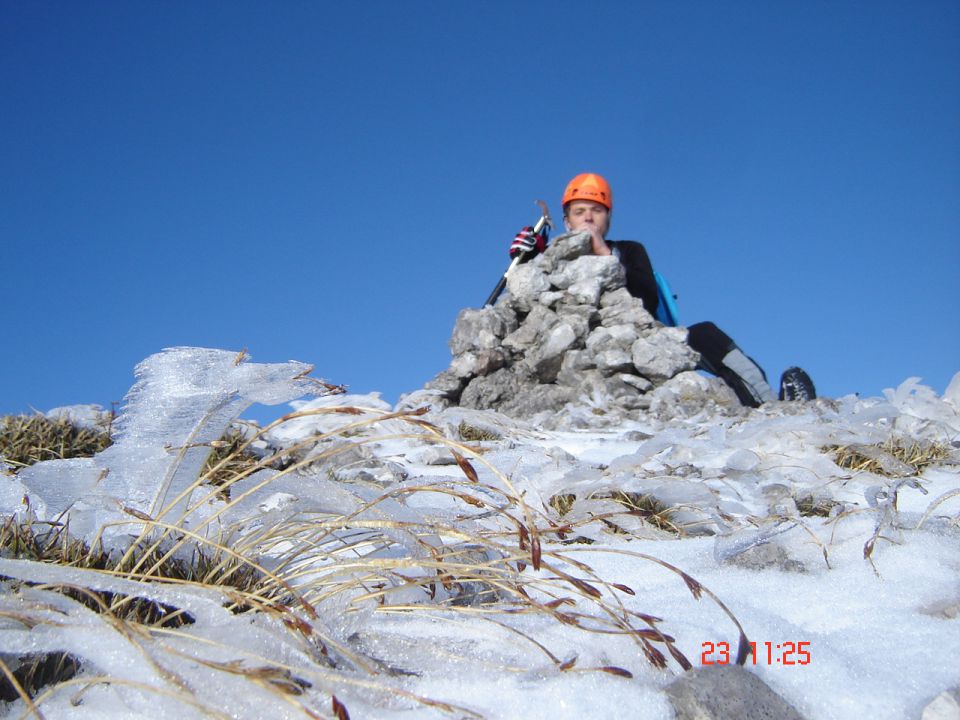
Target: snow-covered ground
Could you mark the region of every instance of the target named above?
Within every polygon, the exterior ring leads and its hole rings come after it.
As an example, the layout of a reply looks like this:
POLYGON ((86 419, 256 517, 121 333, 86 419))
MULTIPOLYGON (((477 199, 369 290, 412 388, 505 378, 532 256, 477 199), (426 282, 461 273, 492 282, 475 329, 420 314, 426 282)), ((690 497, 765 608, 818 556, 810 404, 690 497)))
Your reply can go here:
MULTIPOLYGON (((211 497, 185 525, 198 534, 229 527, 232 545, 286 578, 317 614, 293 609, 295 624, 269 613, 230 614, 218 589, 149 584, 0 557, 0 576, 37 583, 62 583, 137 594, 189 611, 195 622, 176 631, 130 632, 43 586, 0 581, 0 658, 62 649, 86 659, 81 676, 39 702, 43 717, 268 717, 335 716, 341 705, 352 717, 673 718, 665 687, 685 671, 661 641, 649 641, 667 656, 665 669, 645 658, 641 631, 655 625, 694 666, 735 661, 740 626, 757 650, 745 665, 807 718, 947 718, 960 709, 945 693, 960 687, 960 373, 941 398, 912 378, 880 398, 823 399, 807 404, 774 403, 757 410, 641 415, 614 428, 551 430, 489 412, 456 408, 398 415, 376 396, 329 396, 293 404, 301 416, 270 431, 269 442, 286 448, 320 434, 303 453, 314 458, 302 473, 264 470, 231 489, 232 506, 211 497), (489 580, 423 583, 439 567, 435 553, 443 547, 468 549, 489 580), (618 491, 657 498, 681 533, 666 532, 604 497, 618 491), (949 456, 919 471, 878 448, 893 440, 947 448, 949 456), (886 469, 881 473, 838 466, 829 447, 860 446, 886 469), (464 428, 488 430, 498 439, 462 442, 464 428), (495 591, 497 603, 472 602, 475 591, 495 591), (563 515, 550 500, 567 495, 563 515), (280 541, 273 530, 293 527, 280 541)), ((74 466, 46 462, 3 480, 0 507, 4 516, 56 515, 71 507, 80 529, 131 519, 110 493, 78 481, 65 499, 61 480, 72 467, 96 478, 109 460, 113 494, 172 461, 150 449, 222 431, 205 425, 235 390, 233 363, 217 355, 202 371, 206 383, 173 380, 176 362, 147 362, 113 455, 74 466), (134 431, 155 406, 145 392, 178 397, 177 429, 155 422, 149 434, 134 431)), ((271 403, 283 401, 284 367, 243 364, 248 397, 255 392, 258 366, 269 376, 271 403)), ((158 492, 140 487, 141 511, 147 513, 158 492)), ((31 714, 22 699, 6 707, 9 718, 31 714)), ((302 368, 294 365, 287 374, 297 384, 302 368)), ((128 529, 109 536, 120 546, 128 529)))

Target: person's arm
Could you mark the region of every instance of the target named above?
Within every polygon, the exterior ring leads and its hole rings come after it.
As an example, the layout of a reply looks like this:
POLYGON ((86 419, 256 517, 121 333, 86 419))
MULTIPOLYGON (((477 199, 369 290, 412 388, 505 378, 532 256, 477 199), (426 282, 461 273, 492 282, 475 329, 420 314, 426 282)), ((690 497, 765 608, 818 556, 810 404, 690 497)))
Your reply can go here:
POLYGON ((645 247, 641 243, 630 241, 607 241, 607 243, 618 255, 621 263, 625 269, 628 292, 642 301, 646 310, 652 315, 656 315, 659 301, 656 281, 653 274, 653 268, 645 247))

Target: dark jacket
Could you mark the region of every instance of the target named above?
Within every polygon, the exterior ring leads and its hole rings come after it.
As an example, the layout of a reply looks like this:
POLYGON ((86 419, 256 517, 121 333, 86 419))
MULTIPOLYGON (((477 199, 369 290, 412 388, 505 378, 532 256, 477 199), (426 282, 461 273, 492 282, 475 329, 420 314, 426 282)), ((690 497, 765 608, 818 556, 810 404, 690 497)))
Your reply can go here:
POLYGON ((645 308, 651 315, 656 316, 659 301, 656 281, 654 277, 652 265, 644 246, 640 242, 628 241, 607 241, 607 243, 618 257, 626 272, 626 287, 631 295, 641 299, 645 308))

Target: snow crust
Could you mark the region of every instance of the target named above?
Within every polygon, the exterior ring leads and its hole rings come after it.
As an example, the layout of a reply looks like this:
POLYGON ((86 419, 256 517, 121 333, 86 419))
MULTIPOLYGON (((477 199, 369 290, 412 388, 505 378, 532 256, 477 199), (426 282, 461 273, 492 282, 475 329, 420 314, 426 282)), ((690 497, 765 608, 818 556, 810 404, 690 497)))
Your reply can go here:
MULTIPOLYGON (((190 507, 193 526, 226 533, 231 547, 284 577, 303 602, 280 614, 229 611, 229 590, 142 582, 91 571, 0 557, 0 658, 10 665, 26 654, 67 652, 83 661, 80 678, 42 699, 44 717, 303 717, 303 707, 331 716, 334 696, 356 717, 673 718, 663 687, 684 670, 672 661, 662 670, 647 662, 634 637, 610 632, 609 618, 621 612, 650 614, 694 666, 719 656, 706 651, 726 642, 735 655, 738 636, 734 622, 707 594, 697 601, 673 565, 694 578, 727 606, 759 650, 746 666, 809 719, 920 718, 926 707, 960 683, 960 372, 941 397, 912 377, 879 398, 844 397, 801 404, 773 403, 751 411, 688 414, 678 405, 640 415, 616 428, 550 430, 489 411, 454 408, 410 416, 403 402, 393 409, 376 395, 327 397, 293 403, 296 417, 266 435, 272 448, 298 448, 293 469, 263 469, 232 486, 230 505, 211 494, 190 507), (539 602, 569 597, 569 611, 583 613, 580 628, 548 612, 518 614, 516 600, 501 595, 500 604, 457 605, 459 589, 434 583, 429 598, 420 580, 436 571, 431 557, 480 537, 492 538, 475 553, 491 574, 518 572, 539 602), (192 622, 183 628, 130 631, 56 590, 65 585, 144 598, 189 612, 192 622), (950 457, 919 471, 881 449, 891 438, 950 447, 950 457), (669 510, 680 536, 654 526, 608 497, 619 491, 654 497, 669 510), (519 497, 528 509, 516 517, 539 528, 543 562, 539 570, 501 511, 519 497), (884 473, 839 467, 829 447, 869 447, 884 473), (765 648, 809 642, 810 663, 797 666, 768 659, 765 648), (355 582, 358 562, 390 568, 366 584, 355 582), (463 426, 488 430, 495 439, 465 443, 459 439, 463 426), (599 590, 599 600, 563 578, 578 577, 599 590), (550 503, 561 494, 571 501, 563 516, 550 503), (800 511, 807 502, 820 503, 819 515, 800 511)), ((40 463, 0 483, 0 515, 51 521, 67 516, 81 538, 129 515, 118 504, 159 515, 196 477, 203 454, 169 450, 213 441, 252 402, 287 402, 305 392, 301 364, 234 366, 234 353, 180 348, 145 360, 126 406, 116 446, 90 460, 40 463)), ((11 718, 29 711, 19 699, 7 705, 11 718)))

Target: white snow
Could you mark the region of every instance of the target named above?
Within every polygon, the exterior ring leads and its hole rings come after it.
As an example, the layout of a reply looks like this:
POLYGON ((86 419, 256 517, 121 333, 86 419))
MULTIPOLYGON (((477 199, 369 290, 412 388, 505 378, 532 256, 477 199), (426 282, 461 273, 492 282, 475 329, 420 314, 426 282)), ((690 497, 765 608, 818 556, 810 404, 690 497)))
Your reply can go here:
MULTIPOLYGON (((694 666, 737 648, 736 624, 708 594, 697 601, 680 576, 657 562, 669 563, 696 579, 731 611, 759 651, 748 667, 810 720, 920 718, 925 708, 949 714, 960 673, 960 372, 941 398, 913 377, 880 398, 823 399, 801 405, 774 403, 755 411, 665 419, 649 413, 614 429, 550 431, 493 413, 462 409, 400 417, 376 395, 327 397, 293 404, 300 417, 271 431, 271 442, 288 447, 318 434, 327 434, 307 452, 316 460, 303 473, 263 471, 232 487, 230 509, 214 496, 198 504, 193 523, 232 529, 231 546, 286 576, 318 616, 293 608, 310 637, 268 613, 229 613, 223 596, 209 589, 141 583, 98 573, 0 558, 0 659, 12 664, 20 653, 64 650, 84 659, 82 676, 39 701, 43 717, 304 717, 301 706, 330 717, 333 694, 355 717, 619 718, 668 720, 674 714, 662 688, 684 671, 670 658, 665 670, 650 665, 633 637, 609 633, 626 618, 637 628, 647 627, 633 612, 652 615, 694 666), (569 597, 557 610, 580 614, 580 628, 546 612, 520 614, 510 596, 499 606, 451 607, 454 591, 436 582, 432 599, 414 582, 437 569, 429 561, 437 549, 484 536, 490 577, 507 577, 515 559, 526 560, 521 576, 538 602, 569 597), (130 631, 106 620, 53 589, 60 584, 136 595, 189 611, 195 622, 178 630, 130 631), (880 475, 838 467, 825 447, 856 444, 870 447, 896 437, 953 446, 952 457, 919 473, 880 475), (586 497, 620 490, 649 494, 674 507, 673 520, 687 525, 681 538, 652 528, 611 501, 586 497), (521 551, 514 521, 539 528, 543 565, 536 571, 529 547, 521 551), (456 440, 460 422, 497 430, 502 439, 465 445, 456 440), (367 598, 353 580, 374 565, 381 570, 364 587, 385 583, 386 604, 367 598), (796 504, 807 495, 834 504, 830 517, 801 515, 796 504), (776 661, 788 644, 805 643, 810 663, 787 665, 776 661), (347 459, 358 468, 376 464, 382 474, 338 479, 335 473, 347 459), (575 494, 578 500, 563 518, 548 505, 556 494, 575 494), (452 451, 473 467, 479 483, 469 482, 452 451), (319 525, 342 514, 348 517, 335 533, 319 525), (750 563, 751 552, 773 558, 765 567, 750 563), (549 529, 569 524, 564 541, 549 529), (597 600, 570 576, 600 591, 597 600), (522 496, 526 510, 507 502, 522 496)), ((103 458, 79 464, 70 485, 62 463, 41 464, 5 482, 0 517, 25 517, 24 493, 31 494, 33 512, 56 514, 96 499, 103 515, 110 495, 95 482, 103 458)), ((176 387, 177 402, 195 417, 230 421, 220 409, 246 406, 229 393, 230 365, 219 358, 203 366, 208 381, 189 388, 154 361, 155 387, 176 387)), ((116 471, 145 499, 159 491, 128 465, 147 462, 166 432, 162 416, 143 421, 147 396, 141 382, 122 424, 125 438, 138 438, 139 454, 110 454, 116 471)), ((274 384, 259 393, 272 401, 295 396, 291 367, 242 364, 239 376, 249 389, 267 375, 274 384)), ((20 699, 6 708, 10 718, 30 713, 20 699)))

